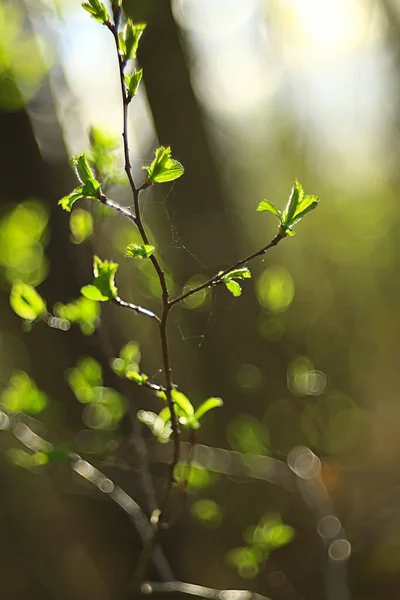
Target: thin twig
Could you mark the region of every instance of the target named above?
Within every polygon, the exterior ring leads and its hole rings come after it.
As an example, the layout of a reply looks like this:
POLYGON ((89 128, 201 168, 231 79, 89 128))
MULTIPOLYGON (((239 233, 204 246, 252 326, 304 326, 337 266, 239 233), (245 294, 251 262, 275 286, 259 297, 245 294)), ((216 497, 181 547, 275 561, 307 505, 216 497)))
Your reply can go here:
MULTIPOLYGON (((164 499, 159 512, 159 517, 155 524, 153 539, 144 547, 141 559, 139 561, 140 569, 138 569, 141 578, 143 578, 154 547, 161 522, 162 515, 168 503, 170 494, 174 481, 174 471, 179 459, 180 438, 179 425, 172 397, 173 384, 172 380, 169 347, 167 333, 168 318, 170 310, 169 293, 165 274, 156 256, 152 254, 149 258, 157 274, 161 287, 163 308, 161 319, 158 320, 159 326, 163 370, 165 382, 165 391, 167 403, 170 410, 171 425, 173 437, 174 449, 172 462, 170 468, 170 475, 164 499)), ((137 189, 133 176, 130 158, 128 127, 128 107, 131 99, 127 93, 124 75, 124 71, 126 64, 121 54, 118 32, 118 20, 115 25, 109 24, 108 27, 113 34, 118 58, 121 94, 123 106, 123 141, 125 169, 133 197, 134 209, 133 220, 145 245, 149 244, 148 236, 142 220, 139 203, 139 193, 147 187, 147 181, 137 189)))
POLYGON ((146 316, 155 320, 160 324, 160 318, 156 314, 149 310, 142 307, 129 302, 123 301, 119 296, 113 297, 113 302, 118 305, 122 307, 127 308, 142 315, 146 316))
POLYGON ((277 245, 285 236, 279 233, 265 246, 265 247, 240 260, 214 276, 202 284, 196 287, 191 289, 177 297, 169 301, 170 308, 171 307, 181 302, 190 296, 202 290, 222 282, 223 277, 227 275, 232 271, 237 269, 246 264, 255 258, 264 254, 271 248, 277 245))
POLYGON ((177 592, 183 594, 214 600, 271 600, 270 598, 263 595, 246 590, 220 590, 194 584, 178 581, 164 582, 166 583, 154 582, 144 582, 140 587, 141 594, 148 595, 155 593, 166 593, 177 592))
POLYGON ((124 207, 119 204, 108 198, 101 192, 100 192, 98 197, 101 202, 106 206, 110 208, 115 210, 131 221, 136 224, 136 218, 129 208, 124 207))

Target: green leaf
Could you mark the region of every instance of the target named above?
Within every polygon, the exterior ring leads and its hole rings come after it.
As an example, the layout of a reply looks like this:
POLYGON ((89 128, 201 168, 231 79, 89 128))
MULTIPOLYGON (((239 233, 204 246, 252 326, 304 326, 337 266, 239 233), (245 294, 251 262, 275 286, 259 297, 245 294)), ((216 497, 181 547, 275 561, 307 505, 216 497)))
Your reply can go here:
POLYGON ((171 396, 173 401, 176 405, 182 412, 185 417, 189 418, 194 415, 194 408, 189 399, 181 392, 175 389, 171 390, 171 396))
POLYGON ((170 147, 164 147, 162 146, 155 151, 155 158, 149 167, 143 167, 148 173, 149 180, 153 183, 160 183, 174 180, 182 176, 184 172, 184 168, 180 162, 171 158, 171 151, 170 147))
POLYGON ((146 26, 144 23, 134 24, 132 20, 128 19, 125 26, 123 31, 124 49, 124 60, 126 61, 130 59, 136 58, 136 54, 138 47, 140 38, 146 26))
POLYGON ((59 200, 58 204, 62 206, 62 208, 68 212, 70 212, 74 203, 78 200, 84 197, 83 189, 83 185, 74 190, 68 195, 59 200))
POLYGON ((132 258, 138 257, 143 259, 148 258, 154 253, 155 247, 151 245, 141 244, 143 245, 131 244, 126 248, 125 255, 127 257, 134 257, 132 258))
POLYGON ((82 3, 82 7, 95 19, 103 24, 106 24, 110 22, 110 16, 104 4, 97 0, 90 0, 82 3))
POLYGON ((305 215, 318 206, 319 200, 318 196, 312 195, 306 195, 298 205, 295 213, 293 217, 292 225, 296 223, 302 219, 305 215))
POLYGON ((250 270, 246 267, 240 267, 242 268, 235 269, 226 274, 223 278, 223 280, 240 279, 242 280, 251 278, 251 274, 250 270))
POLYGON ((215 408, 223 406, 223 402, 221 398, 215 397, 210 397, 201 404, 196 410, 193 417, 197 420, 200 420, 202 416, 211 410, 215 408))
POLYGON ((38 293, 31 285, 25 283, 20 280, 16 280, 13 285, 10 295, 10 304, 15 313, 22 318, 32 322, 44 315, 47 311, 46 304, 42 297, 38 293))
POLYGON ((290 226, 299 203, 301 203, 303 199, 304 193, 302 186, 296 179, 289 198, 287 205, 283 214, 283 218, 282 223, 286 226, 290 226))
POLYGON ((70 322, 79 324, 81 331, 85 335, 90 335, 95 331, 98 321, 100 312, 98 303, 82 296, 69 304, 56 303, 53 309, 55 315, 70 322))
POLYGON ((139 69, 141 70, 135 70, 133 74, 129 76, 125 76, 125 83, 127 88, 128 94, 128 95, 130 99, 135 96, 138 90, 139 85, 141 81, 143 73, 143 69, 139 69))
POLYGON ((265 199, 258 205, 257 210, 257 211, 261 212, 262 211, 267 211, 277 216, 280 221, 282 221, 283 216, 281 212, 275 207, 273 203, 265 199))
POLYGON ((117 289, 114 282, 114 278, 119 265, 111 261, 102 261, 98 256, 94 256, 94 276, 95 278, 93 284, 83 287, 81 290, 82 295, 89 299, 99 301, 108 301, 117 296, 117 289))
POLYGON ((241 295, 242 291, 240 284, 233 280, 223 280, 224 283, 227 288, 233 295, 233 296, 238 297, 241 295))
POLYGON ((46 394, 38 389, 34 381, 23 371, 17 370, 12 375, 8 385, 1 395, 1 401, 7 408, 15 413, 21 413, 38 414, 46 407, 48 400, 46 394))
POLYGON ((129 380, 133 381, 139 385, 143 385, 148 379, 147 375, 143 373, 139 373, 135 371, 128 371, 125 373, 125 377, 129 380))
POLYGON ((75 168, 77 176, 79 180, 83 185, 90 181, 95 179, 94 175, 84 154, 83 153, 76 157, 72 157, 72 162, 75 168))

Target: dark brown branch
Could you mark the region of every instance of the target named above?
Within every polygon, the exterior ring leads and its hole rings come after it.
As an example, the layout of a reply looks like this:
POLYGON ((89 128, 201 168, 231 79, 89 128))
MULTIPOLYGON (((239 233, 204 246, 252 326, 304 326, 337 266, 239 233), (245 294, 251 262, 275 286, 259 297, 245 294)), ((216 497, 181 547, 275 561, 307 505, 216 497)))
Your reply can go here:
POLYGON ((222 282, 223 278, 231 272, 245 265, 255 258, 264 254, 271 248, 277 245, 285 236, 279 233, 266 246, 250 255, 240 260, 214 276, 207 281, 200 285, 187 291, 169 302, 170 307, 181 302, 190 296, 202 290, 216 285, 222 282))

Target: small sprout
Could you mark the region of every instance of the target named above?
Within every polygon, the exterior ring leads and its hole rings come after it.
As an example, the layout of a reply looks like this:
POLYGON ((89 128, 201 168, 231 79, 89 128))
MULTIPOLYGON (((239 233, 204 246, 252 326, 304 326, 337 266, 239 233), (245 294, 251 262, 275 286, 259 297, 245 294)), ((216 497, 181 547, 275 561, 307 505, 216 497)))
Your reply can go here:
POLYGON ((142 168, 148 172, 148 179, 153 183, 160 183, 174 180, 182 176, 184 172, 184 168, 181 163, 176 160, 171 158, 171 151, 170 147, 164 147, 162 146, 155 151, 155 158, 149 167, 145 166, 142 168))
POLYGON ((134 24, 132 20, 128 19, 125 26, 123 30, 119 36, 119 46, 122 57, 125 64, 128 60, 136 58, 136 55, 140 39, 143 32, 146 27, 144 23, 134 24))
POLYGON ((95 19, 101 23, 105 25, 110 24, 110 16, 104 4, 98 0, 89 0, 82 3, 82 7, 95 19))
POLYGON ((223 402, 221 398, 217 397, 210 397, 201 404, 196 410, 194 414, 194 419, 199 421, 206 413, 215 408, 223 406, 223 402))
POLYGON ((68 212, 70 212, 74 203, 78 200, 84 197, 98 199, 98 196, 101 189, 100 183, 96 179, 84 154, 82 154, 77 157, 73 157, 72 161, 78 178, 82 185, 73 190, 70 194, 62 198, 58 203, 62 208, 68 212))
POLYGON ((143 69, 135 70, 133 74, 129 76, 125 76, 125 82, 127 90, 128 96, 129 101, 135 96, 138 90, 142 77, 143 73, 143 69))
POLYGON ((230 292, 236 297, 240 296, 242 292, 242 289, 239 283, 236 282, 235 279, 241 280, 251 278, 251 273, 247 267, 242 267, 231 271, 222 277, 221 280, 225 285, 230 292))
POLYGON ((154 253, 155 247, 151 245, 144 244, 140 245, 136 244, 131 244, 126 248, 125 255, 127 257, 134 257, 132 258, 138 257, 143 259, 148 258, 154 253))
POLYGON ((83 296, 91 300, 99 301, 103 302, 111 300, 117 296, 117 289, 114 282, 114 278, 119 265, 111 261, 102 261, 99 257, 94 256, 94 279, 93 284, 82 287, 81 292, 83 296))
POLYGON ((283 237, 294 235, 293 226, 301 220, 307 213, 316 208, 319 202, 319 198, 314 195, 305 195, 301 184, 296 179, 293 187, 286 207, 283 213, 275 207, 273 203, 267 200, 263 200, 258 206, 257 211, 266 211, 271 213, 278 217, 280 221, 279 235, 283 237))

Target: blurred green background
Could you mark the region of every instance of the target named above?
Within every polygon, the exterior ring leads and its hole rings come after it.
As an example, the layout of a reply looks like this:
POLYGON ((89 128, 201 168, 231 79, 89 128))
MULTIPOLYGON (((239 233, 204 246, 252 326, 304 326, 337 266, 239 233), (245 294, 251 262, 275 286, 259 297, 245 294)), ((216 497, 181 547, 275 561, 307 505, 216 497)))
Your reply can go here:
MULTIPOLYGON (((252 264, 252 279, 243 282, 243 296, 234 299, 225 288, 197 295, 173 311, 169 329, 174 380, 196 405, 209 396, 222 396, 225 406, 208 416, 199 434, 198 464, 187 497, 175 489, 169 513, 175 525, 161 535, 162 548, 176 579, 218 588, 249 588, 275 600, 397 598, 400 581, 399 371, 398 190, 400 103, 400 7, 395 0, 135 0, 125 0, 124 9, 134 20, 148 23, 138 55, 144 73, 141 91, 130 107, 132 165, 139 183, 157 145, 168 145, 187 170, 181 180, 145 191, 142 210, 175 293, 265 245, 275 234, 276 223, 271 215, 255 213, 264 197, 283 209, 296 176, 308 193, 320 195, 321 206, 297 227, 296 234, 252 264)), ((134 597, 127 592, 141 548, 140 537, 124 511, 61 460, 68 450, 79 453, 135 499, 148 514, 157 504, 149 489, 162 494, 171 448, 157 445, 136 417, 137 410, 160 410, 160 401, 114 374, 109 363, 130 340, 136 343, 134 358, 141 354, 143 370, 161 384, 159 343, 153 323, 113 306, 102 306, 100 326, 89 336, 98 309, 88 305, 82 329, 74 323, 67 332, 37 324, 27 333, 9 305, 9 289, 15 278, 36 286, 49 305, 72 302, 91 279, 93 252, 120 263, 117 282, 121 298, 157 311, 159 290, 147 262, 124 259, 125 245, 137 241, 137 233, 121 217, 102 213, 89 203, 82 203, 68 216, 56 203, 77 184, 68 159, 88 148, 88 128, 94 124, 120 139, 121 113, 115 55, 111 35, 83 11, 78 0, 0 0, 0 316, 0 382, 6 390, 12 376, 21 398, 37 392, 19 372, 24 370, 49 399, 41 415, 0 421, 2 492, 0 496, 0 596, 9 599, 108 599, 134 597), (47 465, 33 464, 18 428, 22 423, 53 444, 53 459, 47 465), (102 394, 101 407, 88 410, 76 385, 84 377, 102 394)), ((132 201, 127 187, 114 185, 109 195, 128 207, 132 201)), ((156 580, 161 575, 154 566, 148 576, 156 580)))

